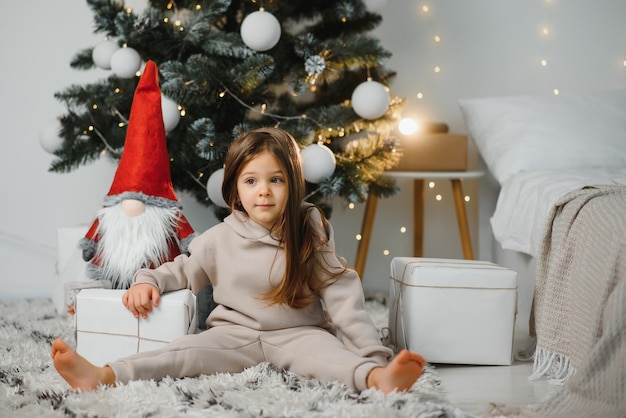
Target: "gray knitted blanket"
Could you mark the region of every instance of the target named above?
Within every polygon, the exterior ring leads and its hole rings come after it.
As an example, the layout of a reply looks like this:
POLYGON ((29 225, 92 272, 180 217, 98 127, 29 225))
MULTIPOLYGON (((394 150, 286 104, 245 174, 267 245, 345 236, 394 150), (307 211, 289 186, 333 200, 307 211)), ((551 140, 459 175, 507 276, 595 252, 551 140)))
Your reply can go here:
POLYGON ((534 308, 534 328, 537 341, 533 378, 548 377, 555 383, 565 385, 559 393, 538 407, 539 416, 590 417, 626 417, 626 186, 597 186, 584 188, 567 194, 553 207, 538 256, 534 308))

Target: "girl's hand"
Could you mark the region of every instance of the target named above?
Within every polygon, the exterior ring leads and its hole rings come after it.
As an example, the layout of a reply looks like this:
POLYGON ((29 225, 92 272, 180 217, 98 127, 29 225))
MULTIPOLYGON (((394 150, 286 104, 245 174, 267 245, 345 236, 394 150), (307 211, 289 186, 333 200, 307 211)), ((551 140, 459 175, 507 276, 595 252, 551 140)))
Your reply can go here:
POLYGON ((148 313, 152 312, 153 307, 159 306, 160 296, 158 288, 152 285, 145 283, 134 285, 123 294, 122 301, 124 306, 132 312, 135 318, 139 318, 140 314, 143 319, 147 318, 148 313))

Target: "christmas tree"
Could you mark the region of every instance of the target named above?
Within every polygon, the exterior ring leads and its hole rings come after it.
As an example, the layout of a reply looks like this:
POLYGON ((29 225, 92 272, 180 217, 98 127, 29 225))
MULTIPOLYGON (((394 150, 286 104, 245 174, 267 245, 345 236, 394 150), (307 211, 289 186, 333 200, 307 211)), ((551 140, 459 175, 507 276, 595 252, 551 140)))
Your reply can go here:
POLYGON ((381 16, 368 8, 365 0, 151 0, 142 11, 136 11, 116 0, 86 0, 94 14, 95 32, 104 34, 102 42, 78 52, 71 62, 72 69, 87 70, 97 67, 111 71, 109 78, 85 85, 73 85, 54 95, 67 106, 67 113, 59 117, 58 146, 52 151, 56 156, 49 169, 54 172, 67 172, 105 155, 118 160, 122 153, 130 107, 143 62, 151 60, 158 64, 172 180, 176 190, 188 192, 201 203, 214 208, 217 216, 224 217, 226 210, 221 202, 221 173, 225 155, 232 139, 244 131, 261 126, 279 126, 292 134, 301 145, 308 191, 307 199, 329 210, 329 199, 339 196, 350 202, 363 202, 369 193, 384 197, 398 193, 395 181, 383 172, 398 163, 401 154, 395 148, 394 132, 398 112, 405 100, 389 93, 388 85, 395 74, 382 64, 391 55, 370 32, 381 22, 381 16))

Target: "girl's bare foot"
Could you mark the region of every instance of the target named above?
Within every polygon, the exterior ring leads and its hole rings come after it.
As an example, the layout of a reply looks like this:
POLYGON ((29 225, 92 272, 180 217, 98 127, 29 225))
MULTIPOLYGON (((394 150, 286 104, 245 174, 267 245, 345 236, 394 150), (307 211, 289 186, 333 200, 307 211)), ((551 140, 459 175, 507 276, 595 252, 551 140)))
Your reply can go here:
POLYGON ((372 369, 367 378, 367 387, 376 387, 384 393, 389 393, 395 390, 401 391, 408 390, 421 375, 426 364, 426 362, 421 355, 403 349, 386 367, 379 367, 372 369))
POLYGON ((108 366, 102 367, 95 366, 77 353, 66 342, 59 338, 52 343, 51 356, 57 371, 70 385, 73 389, 90 390, 94 390, 101 384, 114 386, 115 382, 115 376, 112 369, 108 366))

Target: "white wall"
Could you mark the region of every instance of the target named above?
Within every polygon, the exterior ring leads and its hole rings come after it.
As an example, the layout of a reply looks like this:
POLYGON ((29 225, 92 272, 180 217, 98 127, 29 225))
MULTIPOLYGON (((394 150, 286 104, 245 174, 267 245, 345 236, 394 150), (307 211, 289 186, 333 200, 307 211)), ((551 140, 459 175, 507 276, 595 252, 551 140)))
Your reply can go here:
MULTIPOLYGON (((457 103, 458 98, 510 94, 535 93, 548 94, 556 87, 563 92, 584 89, 625 87, 626 31, 622 22, 626 16, 626 3, 621 0, 570 0, 534 1, 524 0, 420 1, 390 0, 380 12, 384 20, 376 33, 394 55, 387 65, 399 73, 391 88, 393 92, 409 99, 406 112, 424 120, 445 121, 455 133, 465 131, 457 103), (550 31, 548 37, 541 34, 544 24, 550 31), (549 61, 545 68, 538 64, 543 57, 549 61), (420 101, 414 97, 418 91, 425 95, 420 101), (434 66, 441 66, 441 72, 433 73, 434 66), (430 8, 428 13, 421 11, 424 4, 430 8), (436 34, 442 38, 440 42, 433 41, 436 34)), ((3 132, 3 155, 0 171, 2 199, 0 218, 0 298, 49 296, 54 284, 58 228, 91 223, 109 187, 115 168, 109 161, 103 160, 82 167, 68 174, 48 173, 51 158, 38 144, 39 129, 65 110, 52 94, 74 83, 81 84, 107 75, 97 71, 75 71, 68 66, 72 56, 81 49, 95 45, 101 38, 93 33, 93 16, 85 2, 78 0, 60 0, 55 2, 38 2, 36 14, 30 2, 11 2, 3 6, 4 21, 0 28, 0 39, 3 67, 0 77, 0 126, 3 132)), ((402 181, 402 194, 380 202, 364 280, 365 289, 386 291, 391 257, 412 254, 410 182, 402 181), (407 226, 409 233, 400 233, 400 226, 407 226)), ((425 256, 461 258, 449 184, 437 182, 435 189, 427 190, 425 256), (443 194, 441 203, 433 200, 436 193, 443 194)), ((336 228, 338 249, 351 263, 354 259, 363 208, 347 209, 342 201, 336 201, 332 221, 336 228)), ((201 231, 216 223, 212 214, 189 197, 180 195, 186 215, 195 229, 201 231)), ((479 232, 477 222, 479 208, 478 181, 469 181, 464 187, 472 199, 468 207, 473 223, 473 237, 477 248, 479 236, 489 238, 484 221, 479 232)), ((481 203, 494 197, 481 195, 481 203)))

